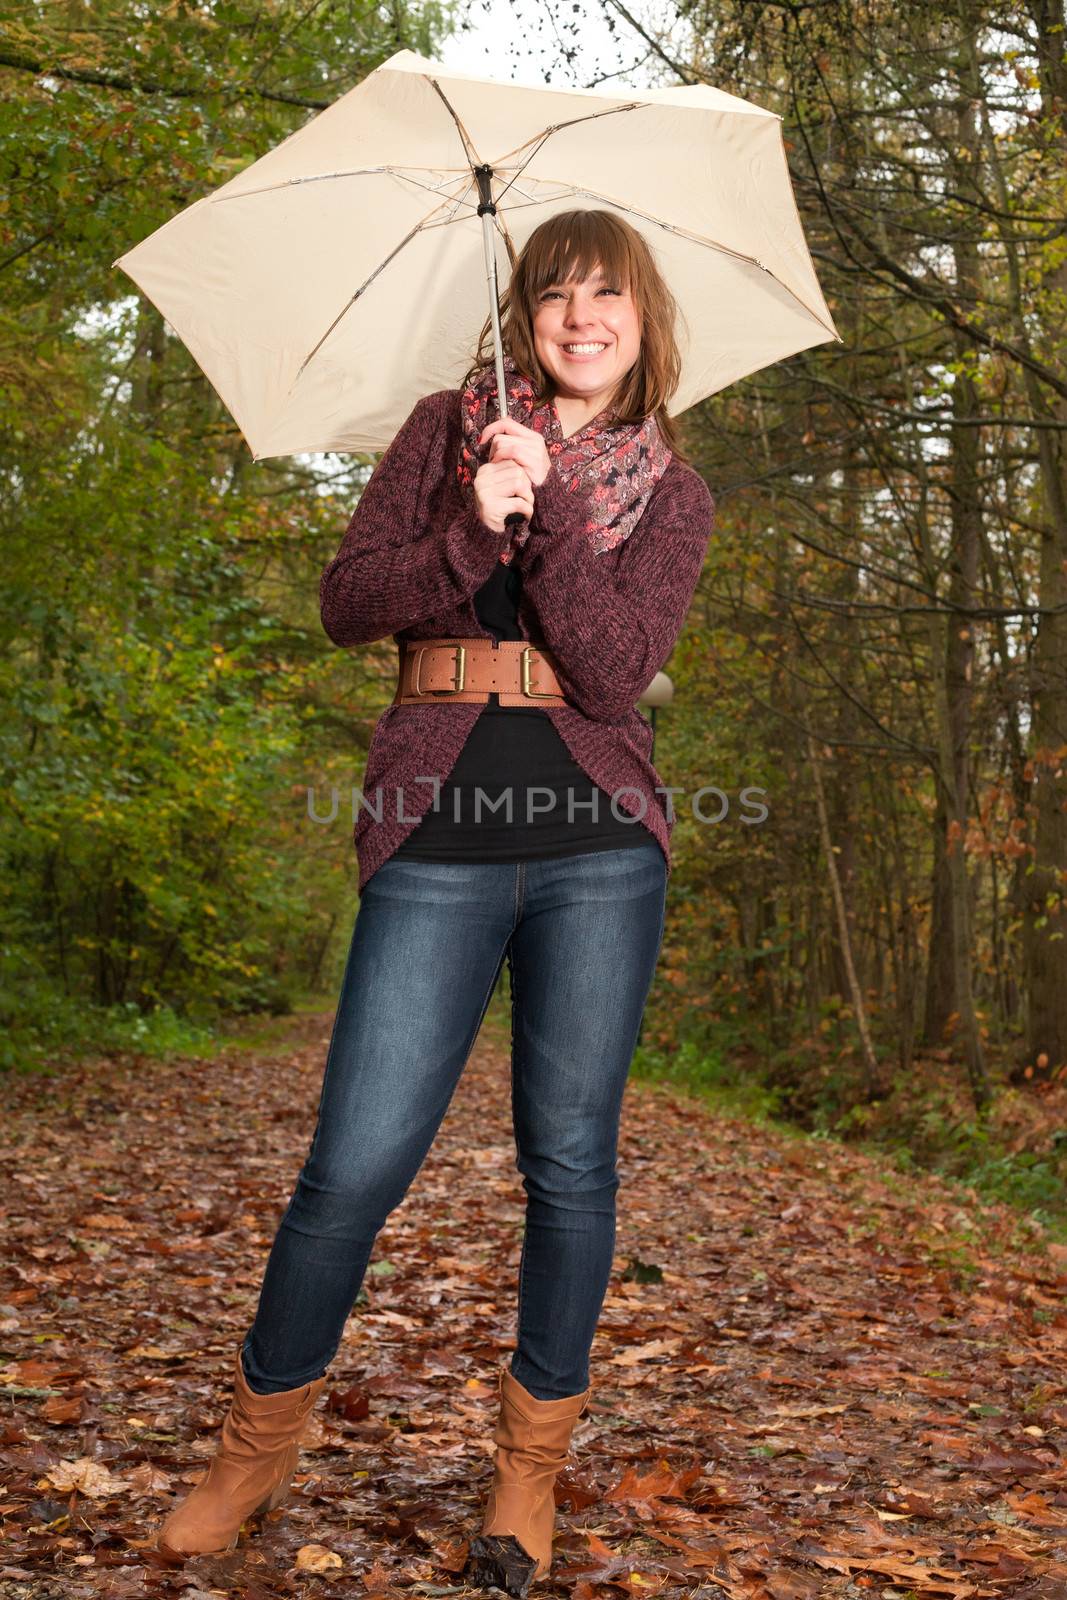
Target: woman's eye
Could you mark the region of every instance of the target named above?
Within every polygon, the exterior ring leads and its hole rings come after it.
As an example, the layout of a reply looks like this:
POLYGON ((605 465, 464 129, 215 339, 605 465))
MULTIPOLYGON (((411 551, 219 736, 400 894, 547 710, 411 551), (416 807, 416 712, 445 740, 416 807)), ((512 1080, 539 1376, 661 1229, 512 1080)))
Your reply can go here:
MULTIPOLYGON (((596 293, 607 293, 617 295, 621 294, 621 290, 613 287, 603 286, 596 293)), ((554 296, 558 295, 561 291, 550 291, 544 291, 541 297, 543 301, 554 296)))

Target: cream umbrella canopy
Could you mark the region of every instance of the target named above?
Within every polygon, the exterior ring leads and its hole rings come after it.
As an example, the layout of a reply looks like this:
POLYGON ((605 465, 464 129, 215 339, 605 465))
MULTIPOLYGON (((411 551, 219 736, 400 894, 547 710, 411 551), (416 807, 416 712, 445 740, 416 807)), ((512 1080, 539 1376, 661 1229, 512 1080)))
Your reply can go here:
POLYGON ((182 339, 232 415, 256 460, 302 452, 377 451, 386 447, 421 396, 460 383, 488 309, 492 317, 498 386, 503 387, 496 274, 500 244, 509 267, 536 226, 554 213, 587 204, 620 214, 646 237, 678 303, 682 376, 671 414, 782 358, 838 337, 815 274, 792 193, 778 115, 708 86, 690 86, 617 93, 529 86, 464 75, 406 49, 394 55, 302 128, 219 188, 189 206, 116 260, 182 339))

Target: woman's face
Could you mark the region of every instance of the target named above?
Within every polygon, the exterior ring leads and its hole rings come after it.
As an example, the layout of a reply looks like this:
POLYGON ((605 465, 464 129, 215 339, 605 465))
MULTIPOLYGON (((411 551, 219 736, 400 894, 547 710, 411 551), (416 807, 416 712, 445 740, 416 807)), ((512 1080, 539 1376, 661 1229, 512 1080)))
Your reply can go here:
POLYGON ((640 317, 629 290, 604 278, 598 264, 586 280, 550 285, 540 293, 533 320, 534 344, 539 361, 554 383, 557 394, 586 401, 591 415, 609 402, 617 387, 639 357, 641 340, 640 317))

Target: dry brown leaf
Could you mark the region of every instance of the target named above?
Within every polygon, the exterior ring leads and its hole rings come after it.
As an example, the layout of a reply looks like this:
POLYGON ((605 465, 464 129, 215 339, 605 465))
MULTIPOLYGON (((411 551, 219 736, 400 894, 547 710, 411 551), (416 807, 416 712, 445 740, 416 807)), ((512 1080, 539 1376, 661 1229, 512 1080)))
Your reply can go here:
POLYGON ((631 1347, 608 1359, 611 1364, 626 1367, 633 1366, 643 1362, 653 1360, 660 1356, 672 1354, 680 1348, 682 1341, 679 1337, 672 1339, 657 1339, 641 1345, 631 1347))
POLYGON ((310 1544, 301 1547, 297 1552, 296 1567, 301 1570, 321 1572, 342 1568, 344 1562, 338 1554, 319 1544, 310 1544))
POLYGON ((63 1492, 74 1490, 90 1498, 104 1498, 124 1492, 129 1488, 129 1480, 114 1476, 103 1464, 91 1457, 85 1456, 72 1461, 62 1461, 46 1475, 47 1483, 57 1490, 63 1492))
POLYGON ((148 1462, 142 1462, 129 1476, 128 1483, 131 1491, 137 1495, 154 1494, 167 1491, 171 1488, 172 1480, 170 1475, 148 1462))

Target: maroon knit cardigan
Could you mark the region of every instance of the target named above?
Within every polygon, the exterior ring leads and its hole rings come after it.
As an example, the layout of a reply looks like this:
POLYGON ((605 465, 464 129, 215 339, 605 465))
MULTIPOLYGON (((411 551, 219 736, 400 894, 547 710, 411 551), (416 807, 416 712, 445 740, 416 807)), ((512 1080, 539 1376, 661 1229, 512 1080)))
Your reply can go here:
MULTIPOLYGON (((528 540, 516 557, 524 576, 518 618, 522 636, 553 651, 560 681, 572 705, 544 708, 577 763, 621 810, 639 818, 664 851, 669 876, 674 809, 650 758, 653 729, 634 703, 669 657, 687 614, 711 534, 714 504, 706 483, 694 469, 672 458, 627 540, 595 556, 581 527, 583 498, 568 491, 554 464, 535 494, 528 540)), ((461 435, 460 389, 445 389, 422 397, 376 465, 336 553, 320 580, 321 621, 330 639, 341 648, 367 644, 391 635, 398 641, 450 636, 493 637, 477 618, 472 596, 489 578, 509 536, 487 529, 463 494, 455 473, 461 435)), ((442 702, 387 707, 377 722, 369 751, 354 839, 359 867, 359 892, 435 801, 434 775, 444 784, 484 705, 442 702)))

